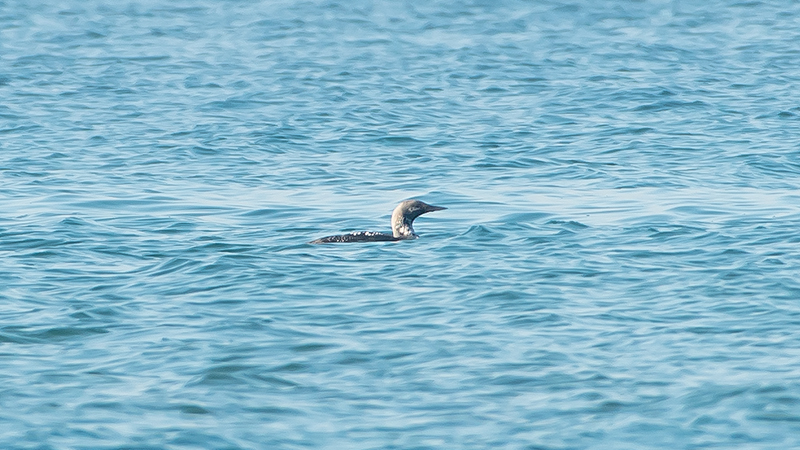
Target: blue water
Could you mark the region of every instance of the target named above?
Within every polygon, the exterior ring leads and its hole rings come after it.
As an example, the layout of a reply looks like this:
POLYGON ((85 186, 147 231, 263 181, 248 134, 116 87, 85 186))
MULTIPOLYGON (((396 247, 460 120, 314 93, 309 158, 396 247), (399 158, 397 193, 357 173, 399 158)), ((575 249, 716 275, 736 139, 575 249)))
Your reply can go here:
POLYGON ((135 1, 131 2, 0 0, 0 449, 589 449, 800 448, 800 1, 450 1, 135 1), (308 245, 313 238, 356 230, 388 231, 391 210, 406 197, 448 207, 414 222, 421 239, 396 243, 308 245))

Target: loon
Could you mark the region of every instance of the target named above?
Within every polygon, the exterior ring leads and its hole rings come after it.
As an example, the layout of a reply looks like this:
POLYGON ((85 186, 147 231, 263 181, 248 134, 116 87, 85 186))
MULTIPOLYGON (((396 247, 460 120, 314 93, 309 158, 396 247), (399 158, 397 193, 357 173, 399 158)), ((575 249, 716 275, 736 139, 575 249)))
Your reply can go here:
POLYGON ((349 234, 323 237, 309 242, 311 244, 333 243, 344 242, 362 242, 395 241, 417 239, 418 235, 414 231, 412 225, 413 221, 419 216, 425 213, 448 209, 444 207, 433 206, 418 200, 412 199, 401 202, 394 210, 391 218, 392 230, 392 234, 368 231, 353 232, 349 234))

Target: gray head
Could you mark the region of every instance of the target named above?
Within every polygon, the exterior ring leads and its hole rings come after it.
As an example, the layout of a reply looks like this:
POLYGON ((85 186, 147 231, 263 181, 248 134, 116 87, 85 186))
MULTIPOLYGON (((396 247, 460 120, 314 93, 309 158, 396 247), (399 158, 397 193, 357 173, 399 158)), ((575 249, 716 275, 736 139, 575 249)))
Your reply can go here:
POLYGON ((421 215, 429 212, 443 210, 448 208, 429 205, 418 200, 411 199, 402 202, 394 209, 391 220, 393 236, 400 239, 414 239, 418 236, 414 232, 412 225, 413 221, 421 215))

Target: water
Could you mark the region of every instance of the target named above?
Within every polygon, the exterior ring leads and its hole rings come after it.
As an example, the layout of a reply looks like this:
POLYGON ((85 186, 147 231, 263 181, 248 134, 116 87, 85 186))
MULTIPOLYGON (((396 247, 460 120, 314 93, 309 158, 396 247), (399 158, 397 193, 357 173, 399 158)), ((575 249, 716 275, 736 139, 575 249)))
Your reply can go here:
POLYGON ((800 2, 719 1, 563 2, 469 1, 441 2, 5 1, 0 2, 0 447, 6 449, 104 449, 489 448, 528 449, 800 448, 800 193, 800 2), (450 208, 416 220, 419 241, 312 246, 309 239, 354 230, 389 231, 389 213, 400 200, 413 197, 450 208))

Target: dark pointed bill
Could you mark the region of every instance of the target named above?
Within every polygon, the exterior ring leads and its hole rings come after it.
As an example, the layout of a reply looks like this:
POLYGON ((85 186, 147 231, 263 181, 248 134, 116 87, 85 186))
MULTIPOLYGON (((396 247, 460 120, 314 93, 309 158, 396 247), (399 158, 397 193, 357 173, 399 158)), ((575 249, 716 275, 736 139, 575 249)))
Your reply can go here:
POLYGON ((430 205, 426 205, 426 212, 431 212, 436 211, 445 210, 448 208, 444 207, 430 205))

